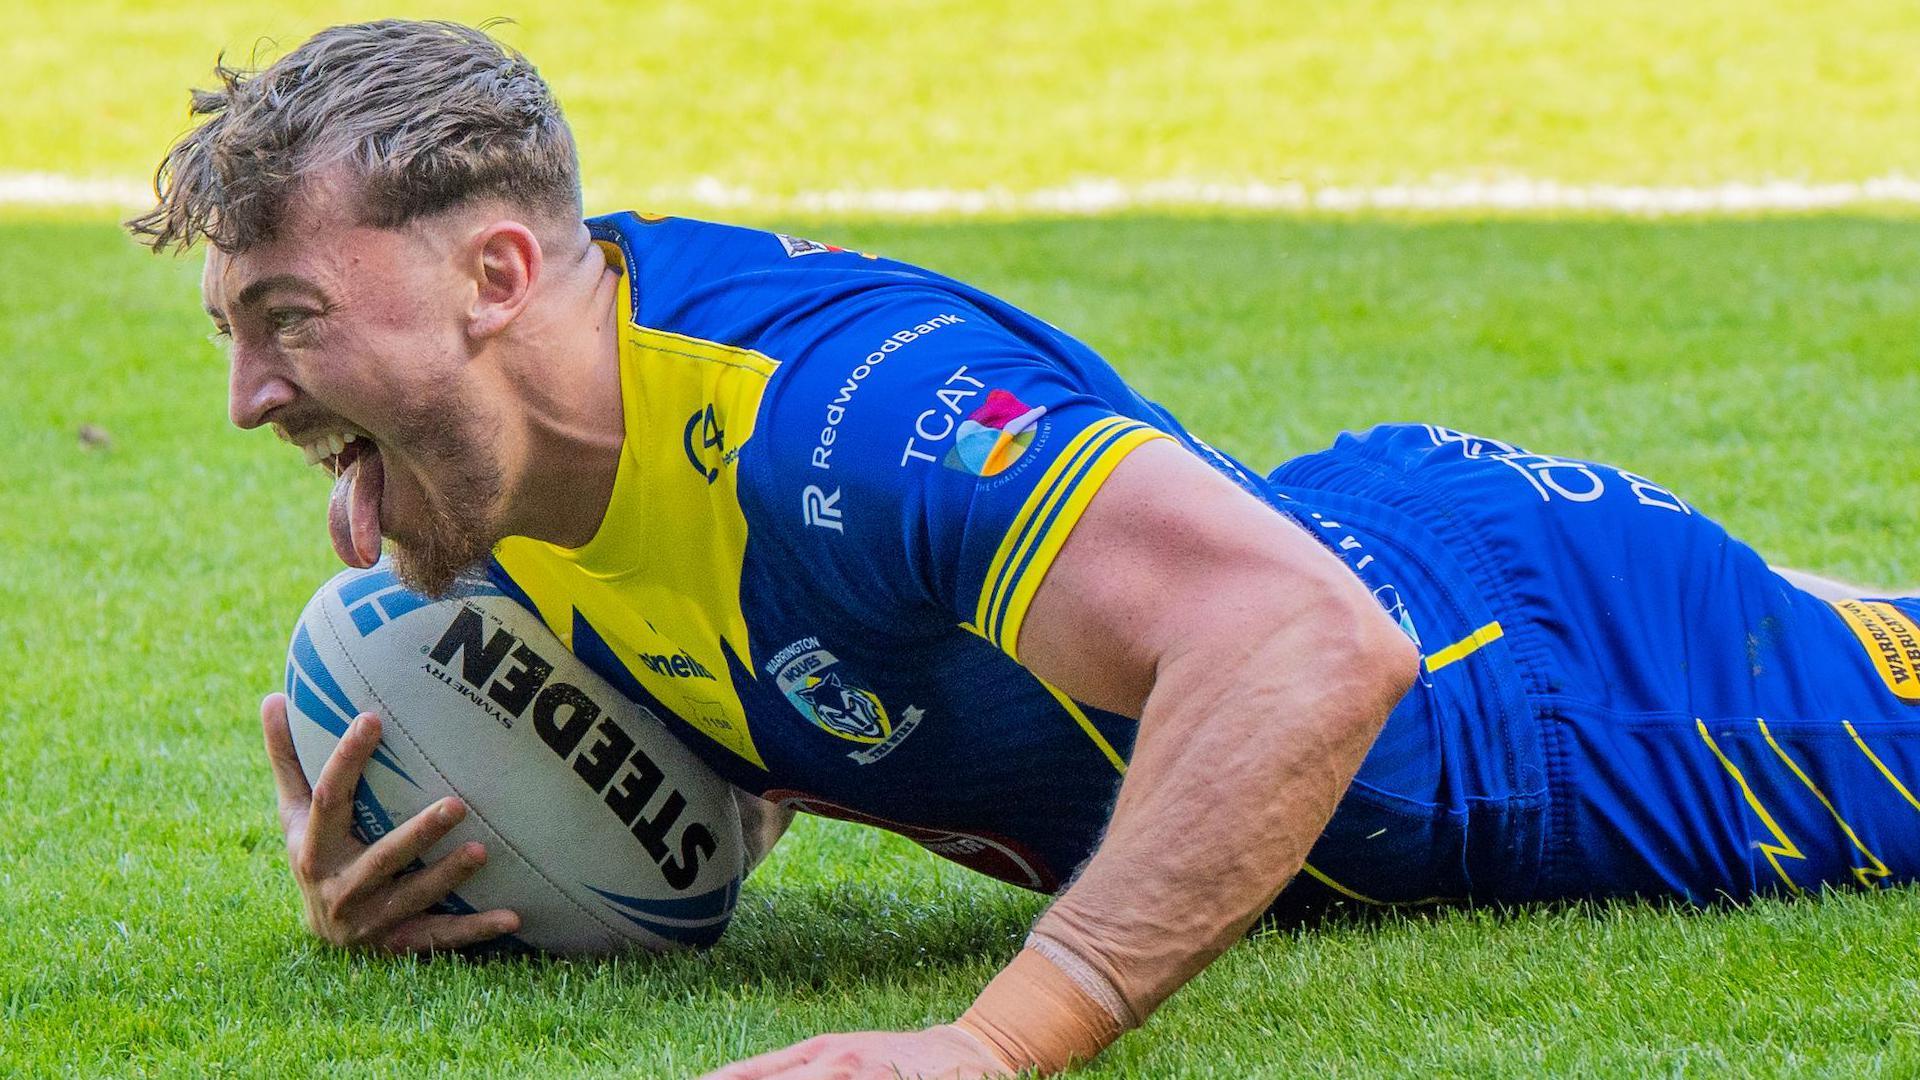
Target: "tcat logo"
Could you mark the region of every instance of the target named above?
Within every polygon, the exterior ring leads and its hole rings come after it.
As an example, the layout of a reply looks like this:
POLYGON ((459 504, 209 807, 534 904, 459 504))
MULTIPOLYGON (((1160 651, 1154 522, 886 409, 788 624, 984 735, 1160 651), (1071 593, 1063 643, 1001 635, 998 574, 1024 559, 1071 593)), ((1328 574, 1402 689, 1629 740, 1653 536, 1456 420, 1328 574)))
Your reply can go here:
POLYGON ((926 440, 929 444, 942 442, 954 433, 958 423, 956 419, 968 406, 968 399, 977 396, 987 388, 984 382, 968 374, 968 368, 963 364, 934 391, 941 405, 924 410, 915 418, 914 435, 908 438, 899 465, 906 468, 909 461, 916 459, 933 462, 939 459, 934 455, 917 448, 917 440, 926 440))
POLYGON ((999 475, 1017 462, 1032 444, 1047 410, 1045 406, 1029 406, 1009 391, 994 388, 984 403, 959 424, 953 447, 943 461, 945 467, 983 478, 999 475))
POLYGON ((837 505, 841 496, 841 489, 837 486, 829 495, 818 486, 810 485, 802 491, 803 519, 805 524, 844 533, 841 511, 837 505))
POLYGON ((530 715, 535 732, 603 801, 660 868, 667 883, 678 891, 691 887, 698 877, 701 860, 714 855, 718 844, 708 824, 688 822, 680 835, 677 854, 669 847, 668 836, 685 811, 688 802, 682 793, 667 786, 664 800, 650 816, 645 809, 664 786, 664 771, 598 703, 576 685, 552 681, 553 665, 503 627, 489 635, 479 610, 463 604, 436 645, 429 649, 430 673, 476 700, 479 693, 517 719, 530 715))

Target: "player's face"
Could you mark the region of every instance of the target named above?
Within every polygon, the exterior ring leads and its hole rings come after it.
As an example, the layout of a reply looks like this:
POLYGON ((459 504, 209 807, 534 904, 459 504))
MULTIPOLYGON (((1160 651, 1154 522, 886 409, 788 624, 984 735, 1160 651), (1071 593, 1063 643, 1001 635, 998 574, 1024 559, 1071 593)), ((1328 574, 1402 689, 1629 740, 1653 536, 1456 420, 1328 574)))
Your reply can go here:
POLYGON ((391 540, 397 571, 415 589, 443 593, 458 573, 486 556, 500 535, 502 485, 496 409, 484 365, 476 364, 465 326, 473 295, 472 278, 463 279, 454 244, 429 226, 384 230, 360 226, 324 199, 316 198, 292 211, 274 240, 232 256, 210 248, 201 285, 206 306, 218 327, 230 335, 230 417, 242 429, 266 424, 336 480, 326 516, 335 549, 349 565, 369 565, 378 557, 382 536, 391 540))

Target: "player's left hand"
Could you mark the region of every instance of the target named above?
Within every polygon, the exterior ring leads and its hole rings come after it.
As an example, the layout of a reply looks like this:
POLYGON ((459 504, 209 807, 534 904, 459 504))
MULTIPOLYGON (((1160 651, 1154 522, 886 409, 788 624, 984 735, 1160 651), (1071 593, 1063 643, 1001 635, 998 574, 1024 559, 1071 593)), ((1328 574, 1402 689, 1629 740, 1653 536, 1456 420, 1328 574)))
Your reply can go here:
POLYGON ((701 1080, 935 1080, 973 1080, 1014 1075, 1002 1067, 994 1055, 973 1036, 950 1024, 915 1032, 867 1032, 821 1035, 786 1048, 744 1060, 705 1075, 701 1080))

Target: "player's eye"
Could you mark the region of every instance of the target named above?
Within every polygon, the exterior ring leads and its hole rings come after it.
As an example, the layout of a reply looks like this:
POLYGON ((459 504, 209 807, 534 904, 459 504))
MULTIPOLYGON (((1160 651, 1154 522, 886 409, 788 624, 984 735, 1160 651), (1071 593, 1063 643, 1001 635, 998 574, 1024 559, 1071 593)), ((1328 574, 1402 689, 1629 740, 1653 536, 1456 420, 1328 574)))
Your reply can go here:
POLYGON ((225 348, 231 340, 231 328, 224 326, 217 326, 207 337, 208 342, 216 347, 225 348))
POLYGON ((311 312, 299 309, 273 309, 267 314, 276 332, 285 333, 297 330, 312 316, 311 312))

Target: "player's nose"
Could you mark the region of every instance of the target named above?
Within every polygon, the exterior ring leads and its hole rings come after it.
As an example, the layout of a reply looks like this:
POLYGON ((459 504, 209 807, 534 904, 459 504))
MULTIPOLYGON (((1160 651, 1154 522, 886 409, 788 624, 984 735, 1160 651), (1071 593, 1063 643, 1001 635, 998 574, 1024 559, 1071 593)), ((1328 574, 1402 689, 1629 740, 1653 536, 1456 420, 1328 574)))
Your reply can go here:
POLYGON ((298 393, 293 385, 261 359, 236 344, 230 363, 229 380, 229 414, 232 424, 244 430, 260 426, 272 411, 293 401, 298 393))

